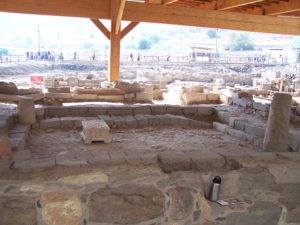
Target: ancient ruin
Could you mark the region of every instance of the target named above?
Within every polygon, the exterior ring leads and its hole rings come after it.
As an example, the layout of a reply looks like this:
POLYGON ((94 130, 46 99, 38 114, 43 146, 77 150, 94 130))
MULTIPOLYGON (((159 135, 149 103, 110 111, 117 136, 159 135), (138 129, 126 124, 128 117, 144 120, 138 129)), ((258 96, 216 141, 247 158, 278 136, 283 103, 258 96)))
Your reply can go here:
MULTIPOLYGON (((34 85, 17 79, 13 82, 0 74, 0 225, 254 225, 300 225, 300 75, 299 64, 255 62, 251 63, 251 56, 245 61, 235 63, 197 62, 196 57, 187 62, 169 61, 144 63, 142 70, 140 61, 123 63, 120 56, 120 42, 139 22, 146 22, 209 27, 271 33, 300 35, 299 0, 202 0, 198 1, 166 0, 127 1, 123 0, 95 0, 78 1, 56 0, 48 1, 0 0, 0 12, 79 17, 88 18, 109 39, 110 53, 107 68, 96 72, 67 72, 63 70, 39 77, 34 85), (218 202, 208 200, 214 176, 222 177, 218 202), (102 24, 101 19, 110 19, 110 31, 102 24), (121 30, 121 20, 131 22, 121 30)), ((0 70, 9 75, 10 66, 3 65, 0 70)), ((64 66, 77 67, 81 62, 69 62, 64 66)))

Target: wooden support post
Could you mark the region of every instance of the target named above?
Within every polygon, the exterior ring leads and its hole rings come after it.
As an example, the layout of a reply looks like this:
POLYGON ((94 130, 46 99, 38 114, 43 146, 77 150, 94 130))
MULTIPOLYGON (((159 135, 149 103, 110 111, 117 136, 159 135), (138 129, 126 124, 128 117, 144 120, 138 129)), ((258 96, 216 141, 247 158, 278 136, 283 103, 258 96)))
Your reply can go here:
POLYGON ((119 10, 121 6, 121 0, 111 0, 111 22, 110 43, 110 59, 109 63, 108 80, 110 82, 119 80, 120 60, 120 45, 121 37, 120 26, 117 25, 118 21, 119 10), (119 29, 118 31, 115 29, 119 29))

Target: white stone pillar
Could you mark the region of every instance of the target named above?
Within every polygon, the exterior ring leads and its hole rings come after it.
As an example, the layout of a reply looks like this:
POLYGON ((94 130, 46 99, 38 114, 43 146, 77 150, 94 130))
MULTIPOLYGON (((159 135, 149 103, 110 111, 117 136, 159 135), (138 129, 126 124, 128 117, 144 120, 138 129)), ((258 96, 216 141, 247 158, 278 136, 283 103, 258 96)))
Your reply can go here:
POLYGON ((264 139, 263 147, 265 151, 280 152, 289 150, 288 145, 289 125, 291 108, 292 98, 289 94, 279 93, 275 93, 271 105, 268 119, 267 126, 264 139))
POLYGON ((35 111, 34 102, 33 98, 29 97, 20 97, 19 100, 18 108, 18 112, 19 122, 25 124, 34 124, 36 121, 36 115, 35 111))

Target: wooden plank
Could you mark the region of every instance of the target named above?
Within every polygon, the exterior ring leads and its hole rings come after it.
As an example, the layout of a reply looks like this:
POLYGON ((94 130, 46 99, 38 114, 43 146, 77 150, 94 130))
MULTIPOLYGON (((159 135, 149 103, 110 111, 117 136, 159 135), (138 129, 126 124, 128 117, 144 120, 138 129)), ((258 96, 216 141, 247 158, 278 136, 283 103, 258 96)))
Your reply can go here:
POLYGON ((179 0, 163 0, 163 4, 166 5, 171 4, 178 1, 179 0))
POLYGON ((91 20, 95 25, 107 38, 108 39, 110 39, 110 31, 104 26, 102 22, 97 19, 91 19, 91 20))
POLYGON ((123 16, 123 20, 155 23, 160 23, 180 25, 194 26, 227 29, 247 31, 258 32, 263 32, 281 34, 300 35, 300 20, 292 18, 283 18, 259 15, 254 15, 242 13, 224 11, 206 10, 195 8, 181 7, 173 5, 163 6, 165 5, 149 4, 127 2, 123 16))
POLYGON ((273 4, 269 6, 264 7, 266 16, 267 15, 278 15, 292 12, 299 11, 300 9, 300 0, 289 0, 288 2, 282 1, 277 4, 273 4))
POLYGON ((123 38, 133 29, 140 23, 138 22, 132 22, 129 24, 122 30, 121 35, 121 39, 123 38))
POLYGON ((45 15, 62 16, 76 17, 93 18, 110 19, 110 0, 86 0, 82 1, 60 0, 0 0, 0 11, 3 12, 33 14, 45 15))
POLYGON ((258 2, 262 2, 265 0, 224 0, 222 4, 217 8, 220 10, 226 10, 235 8, 251 4, 260 3, 258 2))
POLYGON ((116 19, 116 26, 115 31, 117 35, 120 30, 122 17, 125 6, 126 0, 120 0, 119 8, 118 11, 116 19))

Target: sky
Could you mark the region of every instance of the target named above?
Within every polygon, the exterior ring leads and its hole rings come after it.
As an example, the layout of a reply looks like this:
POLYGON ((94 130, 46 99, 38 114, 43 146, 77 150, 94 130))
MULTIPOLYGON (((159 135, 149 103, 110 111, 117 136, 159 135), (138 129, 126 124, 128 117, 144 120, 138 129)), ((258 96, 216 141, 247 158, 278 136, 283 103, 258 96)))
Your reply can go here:
MULTIPOLYGON (((40 31, 40 42, 42 47, 49 48, 62 48, 70 50, 80 47, 85 48, 91 45, 95 48, 103 49, 108 47, 108 41, 105 37, 95 26, 89 19, 51 16, 28 15, 22 14, 0 13, 0 48, 12 48, 14 52, 18 52, 18 46, 22 52, 25 47, 37 48, 38 44, 38 26, 40 31)), ((146 23, 141 23, 131 32, 127 35, 123 41, 124 45, 129 45, 134 42, 138 42, 142 38, 146 36, 156 35, 160 38, 168 38, 159 42, 164 45, 155 47, 160 48, 171 49, 181 51, 190 47, 188 43, 192 44, 197 42, 204 43, 207 38, 206 34, 207 28, 194 28, 181 26, 152 24, 146 23), (170 31, 177 35, 170 38, 170 31), (192 31, 195 35, 190 35, 192 31)), ((275 35, 251 33, 251 36, 260 43, 275 35)), ((220 45, 228 39, 230 31, 220 30, 220 34, 225 34, 218 41, 220 45)), ((279 42, 292 39, 290 36, 278 36, 279 42)), ((104 21, 104 24, 109 28, 109 21, 104 21)), ((123 27, 128 23, 123 23, 123 27)))

